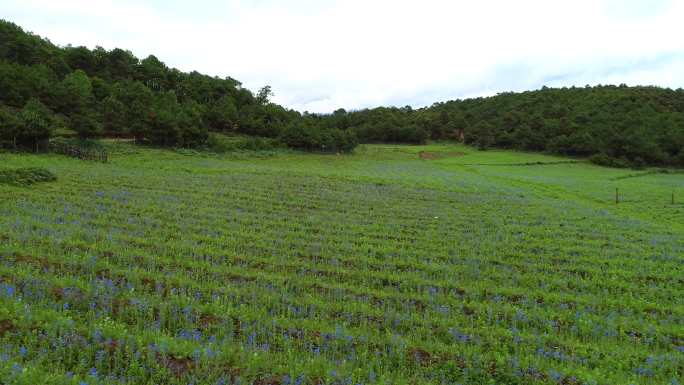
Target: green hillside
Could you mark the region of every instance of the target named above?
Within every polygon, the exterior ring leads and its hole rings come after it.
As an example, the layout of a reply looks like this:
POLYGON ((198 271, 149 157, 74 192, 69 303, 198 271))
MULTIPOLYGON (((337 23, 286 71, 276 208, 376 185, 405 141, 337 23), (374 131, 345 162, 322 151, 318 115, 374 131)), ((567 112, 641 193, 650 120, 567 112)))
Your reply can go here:
POLYGON ((243 88, 238 80, 208 76, 195 72, 185 73, 169 67, 153 55, 140 59, 124 49, 57 47, 45 39, 26 32, 12 23, 0 20, 0 146, 38 150, 57 132, 75 132, 81 137, 126 137, 157 146, 178 147, 211 147, 210 132, 218 132, 272 138, 289 147, 316 152, 351 152, 358 143, 424 143, 429 139, 462 141, 482 148, 505 148, 586 157, 599 164, 618 167, 642 167, 646 165, 684 166, 684 91, 649 87, 605 86, 540 90, 520 93, 504 93, 491 97, 439 102, 421 109, 385 107, 355 111, 338 110, 329 114, 300 113, 270 102, 271 88, 267 86, 255 93, 243 88))

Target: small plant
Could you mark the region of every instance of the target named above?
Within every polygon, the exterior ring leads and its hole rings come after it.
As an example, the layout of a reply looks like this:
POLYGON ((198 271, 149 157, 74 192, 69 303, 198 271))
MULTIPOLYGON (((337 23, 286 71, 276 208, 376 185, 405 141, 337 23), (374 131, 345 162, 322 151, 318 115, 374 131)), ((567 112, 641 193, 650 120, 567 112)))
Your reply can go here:
POLYGON ((626 168, 630 167, 630 163, 625 159, 620 159, 611 157, 605 154, 601 153, 602 154, 597 154, 590 157, 589 160, 591 163, 602 166, 616 168, 626 168))
POLYGON ((20 185, 21 186, 31 185, 35 183, 56 181, 57 177, 53 173, 46 169, 42 168, 19 168, 17 169, 12 169, 0 170, 0 184, 20 185))

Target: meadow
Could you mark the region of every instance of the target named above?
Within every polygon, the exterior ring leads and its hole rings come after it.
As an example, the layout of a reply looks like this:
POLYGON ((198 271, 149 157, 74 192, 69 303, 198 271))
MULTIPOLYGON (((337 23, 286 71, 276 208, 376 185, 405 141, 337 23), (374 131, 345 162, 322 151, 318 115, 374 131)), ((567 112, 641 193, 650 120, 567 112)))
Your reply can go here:
POLYGON ((0 183, 0 377, 2 384, 345 384, 682 384, 684 380, 684 174, 680 171, 609 169, 572 159, 508 151, 480 151, 464 146, 440 143, 423 146, 363 145, 350 155, 319 155, 285 151, 215 154, 143 148, 124 143, 108 143, 110 163, 87 162, 62 156, 0 153, 0 168, 43 167, 58 177, 56 181, 23 186, 0 183))

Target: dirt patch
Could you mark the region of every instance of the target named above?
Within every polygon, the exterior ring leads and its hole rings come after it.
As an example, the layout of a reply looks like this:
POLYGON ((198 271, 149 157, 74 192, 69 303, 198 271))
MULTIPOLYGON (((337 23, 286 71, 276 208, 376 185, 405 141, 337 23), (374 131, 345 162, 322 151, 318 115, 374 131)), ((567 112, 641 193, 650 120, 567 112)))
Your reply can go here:
POLYGON ((158 359, 162 365, 166 366, 173 374, 175 376, 178 378, 182 377, 189 372, 194 369, 194 363, 191 358, 185 357, 173 357, 175 356, 163 357, 158 354, 158 359))
POLYGON ((254 385, 281 385, 285 383, 286 383, 286 381, 285 376, 268 376, 270 377, 266 377, 260 378, 253 382, 254 385))
POLYGON ((432 160, 444 158, 457 157, 461 157, 466 155, 466 153, 462 152, 452 152, 438 153, 432 152, 423 151, 419 152, 419 158, 425 160, 432 160))
POLYGON ((10 320, 5 319, 5 320, 0 321, 0 337, 5 335, 5 333, 13 331, 16 327, 14 323, 10 320))
POLYGON ((438 158, 438 156, 434 153, 427 152, 423 151, 422 150, 419 154, 419 158, 425 160, 433 160, 438 158))
POLYGON ((432 363, 432 358, 430 353, 420 348, 411 348, 408 352, 409 358, 413 361, 418 363, 422 366, 428 366, 432 363))
POLYGON ((206 313, 202 314, 199 318, 199 325, 204 329, 206 329, 218 324, 222 322, 220 318, 212 314, 206 313))

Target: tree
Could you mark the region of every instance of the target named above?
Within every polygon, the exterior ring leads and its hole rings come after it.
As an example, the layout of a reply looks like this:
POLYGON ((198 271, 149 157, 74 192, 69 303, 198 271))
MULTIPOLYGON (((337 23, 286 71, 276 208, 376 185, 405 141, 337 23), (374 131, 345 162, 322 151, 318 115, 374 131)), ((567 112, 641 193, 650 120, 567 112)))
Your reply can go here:
POLYGON ((67 46, 64 50, 65 52, 65 60, 71 69, 76 70, 81 70, 92 76, 97 73, 98 63, 97 57, 87 48, 82 46, 76 47, 67 46))
POLYGON ((167 92, 154 96, 152 111, 150 115, 149 123, 143 133, 145 139, 154 145, 171 146, 182 143, 182 136, 179 121, 181 111, 176 95, 172 90, 167 92))
POLYGON ((274 95, 272 91, 271 86, 267 85, 262 88, 261 88, 257 94, 256 99, 257 103, 262 104, 260 105, 265 105, 269 103, 269 99, 274 95))
POLYGON ((207 125, 202 121, 203 107, 198 103, 192 101, 181 105, 179 121, 179 127, 181 131, 181 142, 177 144, 186 147, 194 147, 199 146, 207 142, 208 138, 208 134, 207 125))
POLYGON ((494 142, 494 138, 493 127, 491 123, 487 121, 480 121, 475 125, 474 129, 476 138, 474 142, 480 150, 485 150, 492 146, 494 142))
POLYGON ((105 68, 106 74, 111 78, 117 80, 131 80, 136 78, 136 72, 139 62, 139 60, 129 51, 117 48, 115 48, 106 54, 105 63, 106 63, 105 68))
POLYGON ((102 101, 102 122, 105 133, 111 135, 121 135, 126 133, 126 108, 123 103, 113 96, 110 96, 102 101))
POLYGON ((92 95, 92 84, 87 74, 81 70, 77 70, 66 76, 62 83, 66 92, 66 97, 69 98, 71 103, 73 103, 72 110, 77 110, 91 101, 92 95))
POLYGON ((17 138, 23 131, 16 112, 3 105, 0 105, 0 144, 4 143, 8 144, 13 148, 17 148, 17 138))
POLYGON ((142 141, 147 130, 150 119, 152 116, 152 109, 153 93, 139 81, 124 81, 115 84, 112 91, 112 96, 122 103, 125 108, 124 113, 123 124, 118 131, 122 134, 132 134, 138 141, 142 141))
POLYGON ((234 129, 238 121, 238 111, 231 96, 225 96, 220 99, 209 106, 206 113, 206 122, 213 130, 222 131, 230 131, 234 129))
POLYGON ((37 99, 33 98, 28 101, 19 114, 20 126, 22 130, 17 139, 21 144, 30 146, 37 152, 41 144, 49 139, 52 133, 52 128, 53 118, 51 110, 37 99))
POLYGON ((92 137, 98 135, 101 131, 101 125, 99 119, 93 105, 94 104, 92 83, 86 73, 81 70, 76 70, 65 78, 62 83, 68 102, 66 112, 70 119, 71 127, 83 138, 92 137))
POLYGON ((139 71, 139 80, 143 81, 147 87, 154 91, 160 91, 166 88, 166 78, 168 71, 167 66, 156 57, 151 55, 140 62, 139 71))

